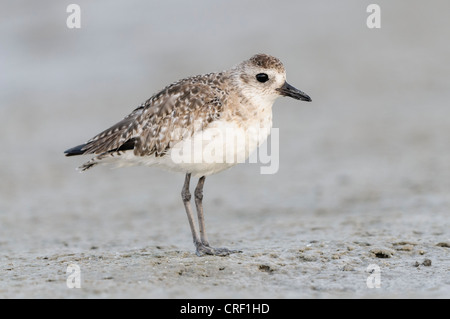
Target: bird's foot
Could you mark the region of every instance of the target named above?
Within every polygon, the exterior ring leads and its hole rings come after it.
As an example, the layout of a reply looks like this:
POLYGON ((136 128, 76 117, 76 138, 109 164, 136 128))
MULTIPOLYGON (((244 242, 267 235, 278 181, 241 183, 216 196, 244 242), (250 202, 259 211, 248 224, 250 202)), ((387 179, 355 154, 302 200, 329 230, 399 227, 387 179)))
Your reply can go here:
POLYGON ((209 245, 209 244, 206 245, 202 243, 199 244, 195 246, 197 246, 196 253, 199 256, 209 255, 220 256, 227 256, 233 253, 242 253, 242 251, 238 250, 232 250, 225 248, 214 248, 210 246, 209 245))

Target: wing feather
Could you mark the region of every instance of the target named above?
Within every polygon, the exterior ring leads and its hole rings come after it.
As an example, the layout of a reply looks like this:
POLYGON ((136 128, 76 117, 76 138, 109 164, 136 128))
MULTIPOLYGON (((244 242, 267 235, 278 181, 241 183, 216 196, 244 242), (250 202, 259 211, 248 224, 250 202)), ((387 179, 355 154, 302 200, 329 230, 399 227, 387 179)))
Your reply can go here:
MULTIPOLYGON (((100 154, 116 151, 120 149, 129 149, 133 146, 135 155, 142 156, 151 155, 162 156, 173 143, 193 134, 215 119, 220 117, 226 97, 225 92, 216 86, 211 86, 203 75, 179 81, 167 87, 149 99, 122 120, 89 140, 81 149, 83 154, 100 154)), ((210 74, 210 78, 215 79, 218 74, 210 74)))

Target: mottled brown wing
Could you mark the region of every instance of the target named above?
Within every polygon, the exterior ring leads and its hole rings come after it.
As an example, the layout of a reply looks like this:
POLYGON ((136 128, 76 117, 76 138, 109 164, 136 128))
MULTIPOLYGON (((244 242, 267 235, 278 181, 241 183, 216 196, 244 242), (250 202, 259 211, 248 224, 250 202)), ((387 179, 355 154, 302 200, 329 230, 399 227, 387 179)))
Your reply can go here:
POLYGON ((100 154, 109 151, 113 150, 117 150, 121 145, 125 143, 129 139, 123 140, 128 137, 128 133, 126 134, 132 127, 136 126, 136 120, 143 111, 145 107, 140 106, 122 120, 109 128, 105 130, 89 140, 87 143, 82 146, 82 150, 83 154, 100 154))
POLYGON ((126 143, 128 149, 134 149, 135 155, 142 156, 155 154, 157 156, 163 155, 171 145, 201 129, 220 116, 225 97, 224 92, 217 87, 208 85, 204 78, 199 76, 179 81, 169 86, 148 100, 121 121, 96 136, 87 142, 82 149, 84 154, 90 153, 97 154, 118 151, 126 143))

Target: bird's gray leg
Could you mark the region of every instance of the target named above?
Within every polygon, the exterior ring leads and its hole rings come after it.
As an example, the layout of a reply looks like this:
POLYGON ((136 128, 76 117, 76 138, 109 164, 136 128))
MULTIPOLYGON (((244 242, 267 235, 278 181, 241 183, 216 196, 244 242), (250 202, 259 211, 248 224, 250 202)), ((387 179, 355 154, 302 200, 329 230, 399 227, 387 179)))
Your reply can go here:
POLYGON ((230 250, 226 248, 214 248, 210 247, 207 237, 205 227, 203 208, 202 202, 203 196, 203 188, 205 180, 205 176, 202 176, 199 180, 196 188, 194 193, 198 219, 200 234, 201 245, 197 246, 197 255, 202 256, 200 255, 206 254, 211 255, 226 256, 232 253, 241 252, 234 250, 230 250))
POLYGON ((193 238, 193 241, 196 247, 197 247, 202 244, 194 221, 194 215, 193 215, 190 203, 191 195, 189 189, 190 180, 191 174, 187 172, 185 179, 184 185, 181 194, 187 215, 193 238))
POLYGON ((200 237, 201 241, 205 246, 209 246, 209 244, 206 233, 205 226, 204 218, 202 201, 203 197, 203 188, 205 180, 205 176, 204 176, 199 179, 199 180, 196 188, 194 193, 195 197, 195 201, 197 212, 199 227, 200 233, 200 237))

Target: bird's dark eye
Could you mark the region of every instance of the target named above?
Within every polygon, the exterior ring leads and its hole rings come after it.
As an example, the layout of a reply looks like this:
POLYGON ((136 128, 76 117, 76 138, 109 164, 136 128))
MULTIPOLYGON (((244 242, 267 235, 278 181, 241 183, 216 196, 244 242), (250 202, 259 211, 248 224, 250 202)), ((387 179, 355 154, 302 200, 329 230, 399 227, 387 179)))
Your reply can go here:
POLYGON ((256 75, 256 79, 260 82, 263 83, 268 81, 269 79, 268 75, 265 73, 260 73, 256 75))

